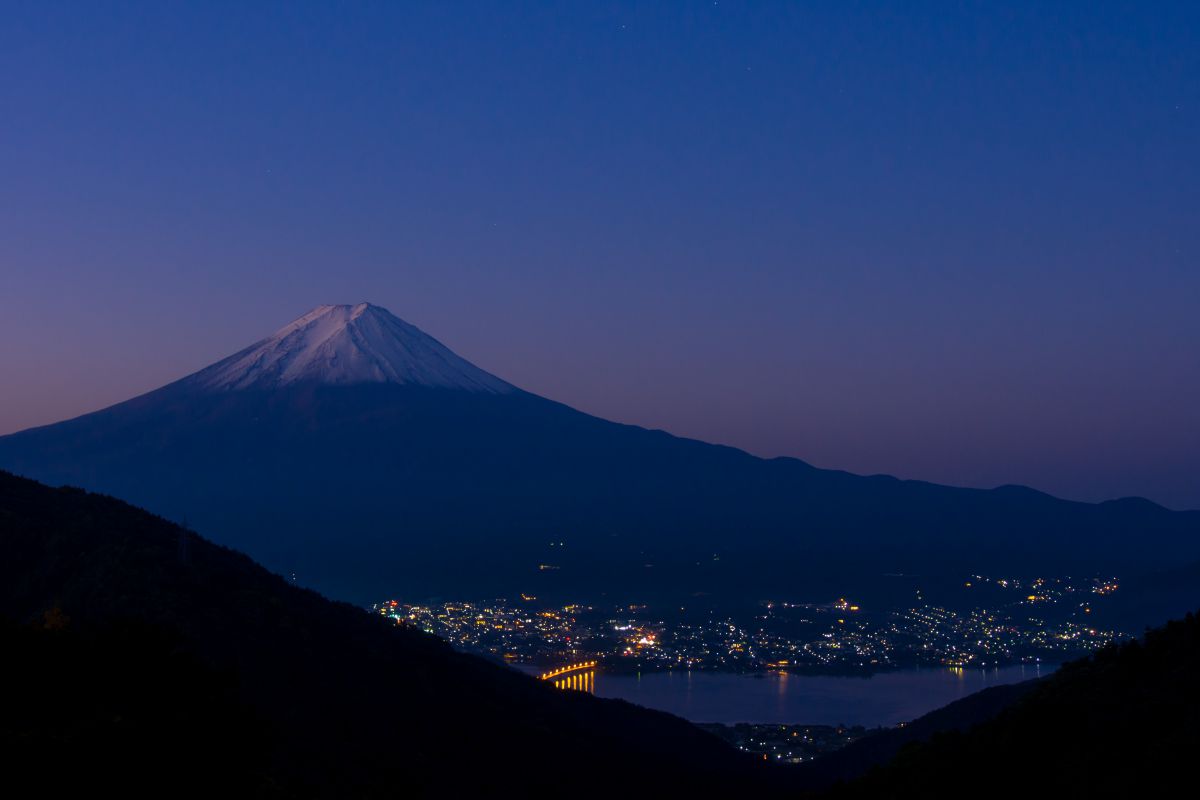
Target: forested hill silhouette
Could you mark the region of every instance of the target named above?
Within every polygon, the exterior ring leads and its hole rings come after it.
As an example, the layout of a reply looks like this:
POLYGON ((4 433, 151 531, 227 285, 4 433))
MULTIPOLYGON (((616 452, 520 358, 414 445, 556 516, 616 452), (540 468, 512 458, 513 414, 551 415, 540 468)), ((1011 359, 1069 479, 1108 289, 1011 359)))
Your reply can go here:
POLYGON ((631 786, 648 794, 732 785, 763 789, 776 774, 680 719, 619 702, 563 691, 481 659, 456 653, 435 637, 391 626, 379 617, 289 584, 243 556, 118 500, 70 488, 54 489, 0 472, 0 611, 7 710, 0 724, 6 783, 37 775, 48 794, 80 787, 164 796, 194 795, 355 797, 378 796, 457 796, 490 789, 514 796, 608 792, 629 795, 631 786))
POLYGON ((1147 632, 1143 639, 1116 646, 1069 664, 1035 682, 978 693, 914 723, 924 741, 897 748, 912 734, 902 729, 867 738, 802 771, 805 779, 818 785, 830 779, 871 772, 830 792, 833 797, 890 798, 894 797, 957 798, 981 792, 986 796, 1063 797, 1109 796, 1114 797, 1164 796, 1194 782, 1193 760, 1200 734, 1200 618, 1192 614, 1147 632), (876 767, 880 753, 899 751, 884 767, 876 767))

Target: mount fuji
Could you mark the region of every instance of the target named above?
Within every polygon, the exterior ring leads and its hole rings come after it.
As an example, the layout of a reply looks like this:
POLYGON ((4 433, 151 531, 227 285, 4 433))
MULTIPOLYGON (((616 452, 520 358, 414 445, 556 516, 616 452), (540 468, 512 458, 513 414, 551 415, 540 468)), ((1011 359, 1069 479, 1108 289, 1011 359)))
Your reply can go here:
POLYGON ((433 338, 375 305, 322 305, 251 346, 174 383, 111 407, 63 422, 0 437, 0 467, 51 484, 69 484, 111 494, 187 525, 335 597, 360 601, 390 596, 510 596, 523 591, 578 598, 719 595, 751 599, 846 587, 852 576, 866 585, 885 574, 956 575, 979 571, 1102 570, 1119 573, 1200 558, 1200 512, 1171 512, 1145 500, 1127 499, 1098 504, 1069 502, 1023 487, 977 490, 818 469, 794 458, 761 459, 738 450, 602 420, 517 388, 466 361, 433 338))
POLYGON ((267 389, 303 383, 336 385, 387 383, 505 394, 516 388, 462 359, 432 337, 377 306, 363 303, 356 305, 321 305, 263 340, 187 378, 184 382, 200 391, 267 389))

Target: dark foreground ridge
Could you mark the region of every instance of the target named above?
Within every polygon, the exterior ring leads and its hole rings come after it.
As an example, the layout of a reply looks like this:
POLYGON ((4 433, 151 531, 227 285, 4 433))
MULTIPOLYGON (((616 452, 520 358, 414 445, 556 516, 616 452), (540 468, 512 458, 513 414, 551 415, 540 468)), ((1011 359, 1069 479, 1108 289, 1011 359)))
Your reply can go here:
POLYGON ((1193 781, 1192 759, 1200 741, 1200 618, 1192 614, 1147 633, 1144 639, 1109 648, 1064 666, 1048 677, 1022 684, 986 690, 934 712, 908 726, 865 738, 799 771, 810 791, 833 786, 832 797, 877 798, 960 798, 966 795, 1010 797, 1164 796, 1193 781), (862 775, 849 783, 833 783, 862 775))
POLYGON ((38 779, 45 797, 87 787, 166 796, 458 796, 486 789, 521 795, 657 794, 729 786, 766 790, 781 773, 759 764, 683 720, 623 703, 560 690, 480 659, 456 653, 435 637, 392 627, 374 615, 290 585, 243 556, 115 499, 71 489, 53 489, 0 472, 0 614, 6 711, 0 725, 7 783, 38 779))
POLYGON ((290 585, 239 554, 122 502, 72 489, 53 489, 0 472, 0 659, 6 712, 0 719, 0 766, 12 786, 36 779, 48 797, 72 790, 118 789, 125 795, 319 797, 458 796, 488 791, 521 796, 742 796, 827 793, 839 797, 957 797, 976 789, 1018 796, 1135 795, 1190 780, 1190 757, 1200 742, 1200 620, 1193 615, 1072 664, 1039 681, 977 693, 899 729, 880 732, 801 769, 772 768, 746 757, 682 720, 622 703, 559 691, 510 670, 455 652, 434 637, 390 626, 371 614, 290 585))

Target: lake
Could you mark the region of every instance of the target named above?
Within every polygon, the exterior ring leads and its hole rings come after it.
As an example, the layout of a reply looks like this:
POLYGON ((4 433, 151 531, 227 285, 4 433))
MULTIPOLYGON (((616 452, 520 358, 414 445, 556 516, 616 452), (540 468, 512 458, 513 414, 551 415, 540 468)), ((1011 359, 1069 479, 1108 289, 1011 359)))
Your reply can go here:
POLYGON ((868 678, 771 673, 760 677, 714 672, 656 672, 637 675, 597 674, 595 684, 597 696, 623 699, 636 704, 673 713, 694 722, 826 724, 889 726, 912 720, 928 712, 987 687, 1017 682, 1051 673, 1054 665, 1030 665, 993 669, 918 669, 881 673, 868 678))

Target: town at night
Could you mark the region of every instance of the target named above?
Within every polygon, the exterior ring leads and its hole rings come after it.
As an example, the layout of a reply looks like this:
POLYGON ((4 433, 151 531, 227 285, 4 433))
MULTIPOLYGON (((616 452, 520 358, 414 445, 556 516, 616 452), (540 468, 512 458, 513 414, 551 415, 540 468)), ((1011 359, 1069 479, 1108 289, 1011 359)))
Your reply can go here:
POLYGON ((865 609, 843 597, 827 603, 764 602, 736 616, 711 610, 633 604, 615 608, 580 604, 548 606, 529 594, 514 600, 416 605, 393 600, 377 604, 374 610, 398 623, 434 634, 464 650, 536 667, 594 658, 607 671, 695 670, 866 673, 912 667, 981 668, 1040 662, 1058 664, 1126 639, 1129 635, 1097 623, 1106 600, 1119 586, 1117 578, 990 578, 972 574, 963 586, 991 585, 996 603, 989 608, 949 608, 926 604, 892 610, 865 609))

